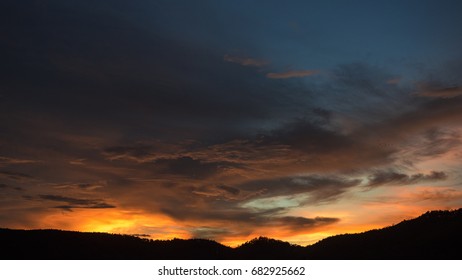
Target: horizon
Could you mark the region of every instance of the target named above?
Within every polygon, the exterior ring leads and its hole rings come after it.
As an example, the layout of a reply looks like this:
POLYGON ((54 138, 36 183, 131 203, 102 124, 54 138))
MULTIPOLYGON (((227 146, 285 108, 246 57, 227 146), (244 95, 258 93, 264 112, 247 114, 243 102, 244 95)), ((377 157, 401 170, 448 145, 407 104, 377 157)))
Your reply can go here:
MULTIPOLYGON (((167 239, 154 239, 149 236, 144 234, 130 233, 105 232, 95 231, 78 231, 66 230, 50 228, 34 228, 30 229, 8 228, 0 228, 0 229, 7 230, 34 231, 65 231, 81 233, 95 233, 123 235, 135 237, 140 239, 144 239, 154 241, 162 241, 185 240, 191 240, 196 239, 203 240, 212 241, 231 248, 236 248, 254 240, 258 240, 262 238, 284 242, 287 242, 292 245, 298 245, 304 247, 310 246, 322 241, 327 238, 332 237, 339 236, 347 234, 360 234, 376 230, 380 230, 398 225, 403 222, 409 221, 407 218, 397 223, 394 223, 390 225, 379 228, 374 228, 359 232, 343 233, 339 233, 325 237, 308 244, 303 244, 295 242, 291 242, 284 240, 274 238, 270 236, 257 236, 239 243, 234 242, 229 244, 223 243, 213 239, 201 238, 187 238, 187 239, 175 237, 167 239)), ((453 212, 462 210, 462 208, 456 208, 448 210, 437 210, 437 209, 426 211, 428 212, 423 213, 417 217, 411 218, 410 220, 416 219, 428 213, 434 212, 445 211, 453 212)))
POLYGON ((362 232, 385 227, 419 216, 427 211, 456 209, 462 206, 462 64, 462 19, 459 14, 462 4, 458 1, 357 1, 353 3, 306 1, 204 1, 199 4, 188 1, 57 1, 8 0, 0 2, 0 21, 5 32, 1 39, 0 131, 0 227, 27 229, 38 228, 126 234, 146 234, 154 239, 199 238, 214 240, 222 244, 240 244, 262 235, 304 246, 337 234, 362 232))

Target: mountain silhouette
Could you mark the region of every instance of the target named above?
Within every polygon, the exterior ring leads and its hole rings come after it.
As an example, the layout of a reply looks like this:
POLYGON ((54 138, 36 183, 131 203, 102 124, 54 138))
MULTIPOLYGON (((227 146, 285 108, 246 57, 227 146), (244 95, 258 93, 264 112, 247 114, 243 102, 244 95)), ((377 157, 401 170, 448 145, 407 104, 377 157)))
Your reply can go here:
POLYGON ((235 248, 231 248, 211 240, 197 239, 150 240, 129 235, 102 233, 90 233, 56 230, 24 230, 0 229, 0 259, 20 260, 25 259, 62 259, 66 260, 83 259, 107 259, 111 260, 122 259, 157 259, 170 260, 181 259, 185 260, 200 259, 334 259, 342 260, 355 259, 433 259, 437 260, 462 259, 462 208, 454 211, 434 211, 428 212, 415 219, 407 220, 395 225, 381 229, 355 234, 346 234, 329 237, 314 244, 305 247, 265 237, 260 237, 247 242, 235 248))
POLYGON ((283 241, 273 239, 265 237, 259 237, 245 243, 241 245, 234 249, 234 257, 238 259, 305 259, 305 247, 288 243, 283 241))
POLYGON ((428 212, 415 219, 403 221, 396 225, 377 230, 373 230, 358 234, 346 234, 329 237, 308 247, 306 258, 323 259, 433 259, 437 260, 446 259, 462 259, 462 208, 454 211, 434 211, 428 212))
POLYGON ((105 233, 89 233, 55 230, 22 230, 0 229, 0 246, 2 249, 0 255, 0 259, 107 259, 111 260, 124 259, 227 259, 231 258, 232 248, 223 245, 211 240, 197 239, 150 240, 128 235, 113 234, 105 233))

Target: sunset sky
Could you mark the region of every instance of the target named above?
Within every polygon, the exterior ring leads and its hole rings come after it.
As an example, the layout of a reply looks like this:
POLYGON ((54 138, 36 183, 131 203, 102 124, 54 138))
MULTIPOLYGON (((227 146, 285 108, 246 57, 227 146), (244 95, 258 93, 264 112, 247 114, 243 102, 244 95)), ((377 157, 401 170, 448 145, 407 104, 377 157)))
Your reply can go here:
POLYGON ((305 245, 331 235, 383 227, 418 216, 428 210, 461 208, 462 202, 462 1, 216 1, 171 1, 1 0, 0 10, 0 227, 29 229, 44 228, 146 235, 153 239, 188 238, 208 238, 233 246, 258 236, 266 236, 305 245))

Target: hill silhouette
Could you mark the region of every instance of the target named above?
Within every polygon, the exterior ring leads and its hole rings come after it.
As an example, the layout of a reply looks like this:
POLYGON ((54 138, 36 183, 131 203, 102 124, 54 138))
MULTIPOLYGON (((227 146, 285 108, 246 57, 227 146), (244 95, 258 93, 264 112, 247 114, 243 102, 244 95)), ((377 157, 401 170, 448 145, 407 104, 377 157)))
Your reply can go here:
POLYGON ((233 253, 233 257, 237 259, 305 259, 305 247, 288 243, 283 241, 273 239, 265 237, 259 237, 245 243, 235 248, 233 253))
POLYGON ((125 235, 104 233, 89 233, 55 230, 22 230, 0 229, 0 246, 2 249, 0 255, 0 259, 99 259, 107 259, 111 260, 124 259, 227 259, 231 258, 232 248, 223 245, 211 240, 197 239, 150 240, 129 235, 125 235))
POLYGON ((377 230, 373 230, 357 234, 346 234, 329 237, 309 246, 306 257, 318 259, 462 259, 462 208, 454 211, 434 211, 428 212, 415 219, 403 221, 396 225, 377 230))
POLYGON ((346 234, 330 237, 305 247, 265 237, 260 237, 247 242, 235 248, 231 248, 211 240, 197 239, 150 240, 129 235, 102 233, 89 233, 55 230, 22 230, 0 229, 0 259, 65 259, 69 260, 78 259, 107 259, 111 260, 122 259, 163 259, 167 260, 182 259, 337 259, 341 260, 358 259, 462 259, 462 208, 454 211, 431 211, 415 219, 404 221, 396 225, 376 230, 355 234, 346 234))

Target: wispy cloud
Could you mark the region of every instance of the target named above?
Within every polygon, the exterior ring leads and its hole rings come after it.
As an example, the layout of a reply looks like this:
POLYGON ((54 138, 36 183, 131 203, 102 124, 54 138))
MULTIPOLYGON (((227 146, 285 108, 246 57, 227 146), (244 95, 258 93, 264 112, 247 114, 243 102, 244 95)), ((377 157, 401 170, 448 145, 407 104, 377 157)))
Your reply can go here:
POLYGON ((64 209, 62 210, 72 211, 72 209, 77 208, 96 209, 100 209, 115 208, 116 206, 107 203, 101 199, 86 199, 69 197, 57 195, 38 195, 38 199, 47 201, 60 202, 66 203, 65 205, 61 205, 55 206, 52 208, 64 209))
POLYGON ((333 224, 339 222, 340 220, 339 218, 327 217, 319 217, 311 218, 291 216, 286 216, 275 219, 274 223, 282 227, 285 227, 293 231, 299 232, 305 230, 323 226, 333 224))
POLYGON ((271 72, 266 74, 266 77, 272 79, 279 79, 298 78, 305 77, 314 75, 319 73, 319 71, 317 70, 292 70, 284 72, 280 72, 274 73, 276 72, 271 72))
POLYGON ((9 157, 4 157, 0 156, 0 165, 5 165, 22 164, 30 164, 37 163, 40 161, 28 159, 13 158, 9 157))
POLYGON ((269 62, 265 60, 252 58, 250 57, 233 56, 228 54, 227 54, 223 56, 224 61, 225 61, 242 65, 243 66, 247 66, 260 67, 265 66, 269 64, 269 62))
POLYGON ((96 183, 79 183, 63 184, 55 185, 54 188, 56 189, 60 189, 79 190, 92 191, 97 189, 104 188, 104 186, 107 184, 104 182, 100 182, 96 183))
POLYGON ((432 98, 453 98, 462 95, 462 87, 458 86, 441 87, 437 87, 429 85, 424 85, 420 87, 419 91, 416 95, 418 96, 432 98))
POLYGON ((33 176, 21 172, 5 171, 0 171, 0 178, 6 178, 12 180, 18 181, 27 180, 33 179, 33 176))
POLYGON ((389 171, 383 171, 381 172, 377 172, 372 175, 368 177, 369 181, 368 186, 378 186, 394 184, 395 185, 406 185, 443 180, 446 180, 449 176, 444 172, 433 171, 429 174, 424 174, 420 173, 409 175, 401 173, 389 171))
POLYGON ((398 85, 401 81, 401 77, 393 77, 395 78, 388 79, 386 82, 387 84, 392 85, 398 85))

